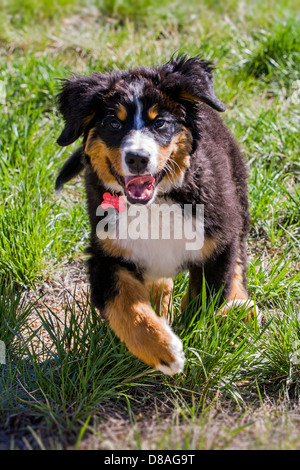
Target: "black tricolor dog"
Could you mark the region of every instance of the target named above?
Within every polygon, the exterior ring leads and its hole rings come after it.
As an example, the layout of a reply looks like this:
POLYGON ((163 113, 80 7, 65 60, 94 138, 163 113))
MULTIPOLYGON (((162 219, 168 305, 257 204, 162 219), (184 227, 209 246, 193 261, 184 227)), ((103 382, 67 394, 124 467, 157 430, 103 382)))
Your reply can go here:
POLYGON ((190 274, 189 296, 193 298, 201 292, 204 277, 210 291, 218 292, 221 288, 227 304, 234 302, 247 302, 246 273, 246 239, 249 228, 249 219, 245 164, 236 142, 215 110, 222 112, 226 109, 215 95, 212 78, 212 64, 197 57, 178 56, 162 66, 75 77, 65 80, 58 98, 59 108, 65 121, 65 127, 58 140, 58 145, 67 146, 83 135, 82 144, 64 165, 56 182, 56 188, 60 189, 64 183, 84 169, 87 198, 91 227, 89 270, 92 302, 108 322, 110 326, 132 353, 151 366, 169 375, 183 371, 184 355, 181 341, 173 332, 165 318, 172 290, 172 279, 179 271, 188 269, 190 274), (204 242, 202 248, 196 251, 185 250, 183 240, 169 241, 158 239, 102 239, 97 236, 98 210, 108 192, 114 197, 123 197, 128 207, 139 204, 150 209, 155 204, 158 208, 163 204, 191 205, 194 209, 199 204, 204 205, 204 242), (150 296, 156 303, 156 311, 151 307, 150 296))

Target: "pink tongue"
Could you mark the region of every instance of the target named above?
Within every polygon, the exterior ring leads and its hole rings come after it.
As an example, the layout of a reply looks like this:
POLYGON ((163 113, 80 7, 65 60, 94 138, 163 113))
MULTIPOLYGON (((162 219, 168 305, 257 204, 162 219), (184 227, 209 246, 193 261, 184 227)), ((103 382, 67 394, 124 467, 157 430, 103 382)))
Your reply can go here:
POLYGON ((130 177, 125 177, 126 191, 128 195, 131 199, 137 199, 143 201, 150 200, 154 192, 155 186, 154 187, 155 179, 150 175, 142 175, 144 176, 130 177))

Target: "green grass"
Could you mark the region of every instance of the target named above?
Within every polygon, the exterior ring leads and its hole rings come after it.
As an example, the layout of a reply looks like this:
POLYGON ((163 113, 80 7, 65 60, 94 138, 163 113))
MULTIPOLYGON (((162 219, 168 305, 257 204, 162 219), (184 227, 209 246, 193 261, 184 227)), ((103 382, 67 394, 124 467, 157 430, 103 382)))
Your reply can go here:
POLYGON ((134 2, 68 0, 60 1, 4 1, 0 19, 0 130, 1 134, 0 149, 0 339, 6 343, 7 360, 5 365, 0 364, 0 439, 2 426, 7 436, 6 445, 18 448, 54 448, 82 446, 88 433, 96 440, 95 447, 110 448, 109 439, 119 448, 195 449, 239 447, 239 441, 252 448, 293 448, 299 448, 299 439, 294 438, 293 429, 284 424, 299 396, 300 365, 298 360, 300 287, 299 136, 300 69, 299 10, 296 2, 231 2, 193 1, 186 5, 176 1, 141 0, 134 2), (144 64, 151 65, 167 61, 175 51, 199 54, 216 62, 215 89, 228 107, 223 117, 239 142, 248 161, 251 228, 249 239, 249 291, 266 317, 264 327, 252 321, 244 322, 247 312, 237 308, 222 322, 213 315, 220 302, 204 292, 189 307, 184 317, 180 313, 180 302, 189 282, 185 273, 176 278, 174 296, 174 328, 183 340, 187 360, 184 375, 169 378, 151 370, 130 354, 104 323, 98 320, 88 298, 80 299, 73 291, 64 311, 59 313, 46 295, 51 281, 71 259, 82 263, 89 230, 82 179, 69 182, 59 197, 54 194, 55 177, 72 149, 60 149, 55 142, 63 126, 54 103, 60 80, 73 72, 88 73, 144 64), (105 422, 118 432, 115 415, 122 424, 124 437, 119 441, 108 435, 105 422), (286 437, 269 438, 279 418, 286 437), (265 424, 265 433, 251 431, 262 418, 265 424), (46 296, 33 301, 34 290, 46 296), (269 415, 264 409, 271 400, 273 404, 269 415), (221 427, 213 427, 215 412, 221 427), (152 422, 153 434, 144 434, 152 422), (258 406, 263 416, 254 414, 258 406), (236 419, 229 421, 233 409, 236 419))
POLYGON ((241 67, 241 73, 246 77, 252 76, 257 79, 263 78, 268 81, 277 80, 283 84, 289 85, 291 81, 298 77, 300 62, 300 50, 298 25, 297 21, 292 20, 284 24, 276 25, 272 32, 263 30, 258 31, 255 40, 255 44, 253 50, 247 50, 247 57, 240 63, 241 67))

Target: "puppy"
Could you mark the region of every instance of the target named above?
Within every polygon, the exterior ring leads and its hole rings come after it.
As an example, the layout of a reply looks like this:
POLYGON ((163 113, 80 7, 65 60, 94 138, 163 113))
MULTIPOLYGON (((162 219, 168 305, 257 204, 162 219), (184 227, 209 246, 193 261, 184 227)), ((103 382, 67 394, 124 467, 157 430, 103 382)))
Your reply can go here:
POLYGON ((142 67, 136 69, 89 76, 78 76, 65 80, 58 96, 58 106, 66 124, 57 142, 62 146, 67 146, 83 136, 81 145, 64 165, 57 179, 56 188, 61 189, 64 183, 84 169, 87 203, 91 227, 88 268, 92 302, 119 338, 124 341, 130 351, 148 365, 170 376, 183 371, 184 357, 182 342, 171 329, 166 318, 172 290, 172 278, 183 270, 189 270, 189 299, 195 298, 201 291, 204 278, 210 292, 221 292, 228 305, 233 302, 247 302, 246 271, 246 239, 249 228, 249 218, 245 162, 236 142, 217 112, 225 112, 225 107, 215 95, 213 84, 213 68, 211 62, 179 55, 163 65, 150 68, 142 67), (157 221, 168 217, 168 206, 181 208, 169 221, 171 232, 175 233, 179 217, 187 206, 191 208, 190 219, 195 226, 197 207, 204 207, 202 244, 195 249, 186 249, 187 237, 166 239, 161 236, 133 237, 110 236, 112 228, 118 228, 125 213, 139 208, 143 215, 142 226, 150 216, 150 235, 157 227, 157 221))

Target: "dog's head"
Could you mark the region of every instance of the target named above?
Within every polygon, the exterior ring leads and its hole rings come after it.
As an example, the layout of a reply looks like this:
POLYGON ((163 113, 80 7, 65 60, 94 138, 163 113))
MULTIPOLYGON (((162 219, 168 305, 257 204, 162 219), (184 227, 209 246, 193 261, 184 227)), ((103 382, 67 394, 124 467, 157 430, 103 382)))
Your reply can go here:
POLYGON ((95 74, 91 76, 75 76, 71 79, 66 80, 58 97, 59 109, 65 119, 65 127, 57 142, 62 146, 67 146, 83 135, 83 149, 90 159, 91 165, 107 189, 126 194, 128 202, 146 204, 153 201, 156 194, 165 192, 181 184, 199 135, 198 116, 198 102, 204 102, 218 111, 224 111, 225 107, 214 94, 211 63, 197 58, 189 58, 180 56, 161 66, 150 68, 141 67, 133 70, 119 71, 108 74, 95 74))

